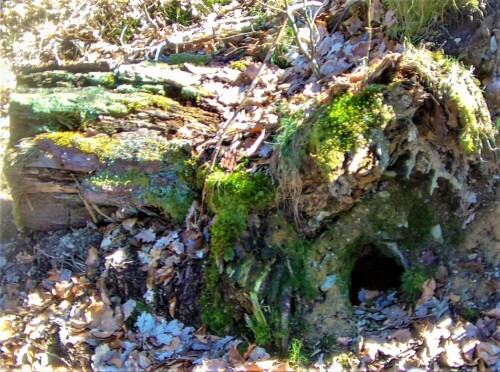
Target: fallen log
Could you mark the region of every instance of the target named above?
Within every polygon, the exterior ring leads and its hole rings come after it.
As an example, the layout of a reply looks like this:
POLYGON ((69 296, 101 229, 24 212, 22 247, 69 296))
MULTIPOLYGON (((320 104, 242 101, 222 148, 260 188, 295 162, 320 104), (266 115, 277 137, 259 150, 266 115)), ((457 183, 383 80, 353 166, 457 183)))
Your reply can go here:
POLYGON ((207 111, 197 106, 201 97, 211 95, 199 87, 195 75, 155 65, 123 66, 112 72, 94 72, 42 71, 19 76, 18 91, 11 94, 9 111, 11 122, 11 148, 5 159, 4 171, 11 187, 15 203, 14 213, 17 224, 39 230, 47 230, 83 226, 87 221, 108 218, 117 207, 155 208, 175 219, 182 219, 193 198, 192 184, 196 161, 192 159, 192 149, 188 142, 203 142, 214 136, 220 118, 218 113, 207 111))

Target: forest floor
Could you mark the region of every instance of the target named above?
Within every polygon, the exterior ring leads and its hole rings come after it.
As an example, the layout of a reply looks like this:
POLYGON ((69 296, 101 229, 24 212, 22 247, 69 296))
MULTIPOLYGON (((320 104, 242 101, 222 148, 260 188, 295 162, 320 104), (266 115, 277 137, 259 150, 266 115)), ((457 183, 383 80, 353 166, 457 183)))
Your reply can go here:
MULTIPOLYGON (((428 251, 421 259, 423 263, 438 264, 436 275, 428 280, 413 303, 402 301, 396 293, 368 292, 359 305, 353 307, 358 337, 339 337, 331 351, 295 343, 285 354, 267 350, 238 335, 212 335, 194 316, 191 323, 177 321, 177 313, 185 320, 196 305, 189 302, 190 289, 182 284, 201 281, 200 262, 206 258, 208 245, 198 246, 198 238, 157 217, 140 214, 97 226, 91 223, 82 229, 42 232, 16 229, 12 216, 12 200, 4 177, 0 181, 0 338, 2 367, 41 370, 170 370, 174 369, 259 371, 264 370, 368 370, 421 368, 425 369, 500 370, 500 193, 497 174, 492 183, 485 182, 481 203, 472 211, 461 229, 465 238, 453 252, 428 251), (179 308, 177 301, 188 308, 179 308)), ((193 38, 205 28, 208 17, 190 28, 171 24, 150 37, 147 26, 120 48, 108 41, 95 41, 86 46, 86 53, 94 53, 92 62, 106 61, 116 65, 123 62, 123 50, 146 49, 165 38, 166 33, 173 39, 178 29, 193 38)), ((351 16, 341 30, 356 60, 364 56, 365 24, 356 16, 351 16)), ((305 85, 314 89, 314 82, 305 84, 305 60, 298 58, 285 71, 296 80, 283 84, 291 91, 305 85)), ((0 125, 0 154, 5 154, 9 139, 8 101, 2 97, 0 125)), ((387 50, 399 51, 403 45, 374 33, 375 52, 381 55, 387 50)), ((334 66, 322 65, 323 71, 339 75, 352 71, 353 65, 348 57, 334 66)), ((395 14, 384 9, 379 1, 372 0, 379 12, 372 13, 372 19, 390 24, 395 14)), ((22 51, 5 62, 17 67, 34 58, 24 47, 22 51)), ((52 63, 54 46, 46 47, 36 63, 52 63)), ((282 77, 283 71, 273 66, 265 73, 271 84, 282 77)), ((242 17, 233 3, 219 20, 242 17)), ((224 88, 226 102, 234 99, 230 84, 224 88)), ((232 59, 226 55, 213 62, 226 66, 232 59)), ((14 43, 30 45, 28 36, 16 38, 14 43)), ((4 93, 12 89, 12 82, 2 81, 4 93)), ((210 41, 205 52, 216 50, 218 43, 210 41)), ((336 48, 334 38, 323 46, 329 50, 336 48)), ((331 14, 341 14, 344 9, 340 3, 331 14)), ((245 58, 251 60, 257 52, 253 49, 245 58)), ((52 39, 49 33, 42 44, 52 39)), ((137 55, 138 61, 149 56, 137 55)), ((71 4, 60 6, 67 11, 71 4)))

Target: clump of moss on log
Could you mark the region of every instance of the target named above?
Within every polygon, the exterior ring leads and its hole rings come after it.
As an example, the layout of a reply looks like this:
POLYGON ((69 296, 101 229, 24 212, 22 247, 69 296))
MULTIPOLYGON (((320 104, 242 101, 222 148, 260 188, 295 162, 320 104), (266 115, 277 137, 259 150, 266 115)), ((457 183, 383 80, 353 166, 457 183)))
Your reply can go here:
POLYGON ((126 139, 118 137, 112 137, 105 135, 99 135, 90 137, 78 132, 57 132, 42 134, 36 137, 35 141, 39 143, 47 141, 60 148, 74 149, 86 154, 92 154, 97 156, 100 161, 105 162, 110 162, 116 160, 130 160, 142 162, 149 161, 164 161, 168 162, 175 161, 180 151, 186 144, 185 142, 169 141, 162 137, 140 136, 136 136, 126 139))
POLYGON ((369 86, 357 93, 347 92, 333 98, 331 102, 322 107, 317 122, 313 124, 309 139, 310 154, 316 161, 324 176, 330 179, 334 176, 334 171, 341 167, 344 161, 345 153, 367 143, 367 134, 370 129, 377 128, 383 128, 394 116, 390 109, 384 104, 382 95, 378 86, 369 86))
POLYGON ((478 83, 471 71, 458 61, 445 56, 439 52, 432 53, 423 49, 410 49, 403 60, 404 68, 414 70, 433 95, 440 101, 445 101, 450 110, 449 114, 458 116, 459 136, 459 144, 464 152, 469 155, 480 154, 484 151, 493 151, 498 133, 492 124, 489 111, 478 83))
POLYGON ((208 325, 214 332, 221 333, 228 327, 232 326, 232 305, 223 297, 218 288, 220 284, 222 271, 222 261, 230 261, 235 258, 233 246, 241 236, 247 225, 248 214, 253 210, 261 210, 267 207, 274 197, 274 188, 269 178, 259 173, 252 175, 244 171, 227 174, 220 170, 216 170, 208 176, 206 181, 207 189, 207 203, 211 211, 216 214, 210 233, 210 254, 206 265, 204 278, 205 288, 201 298, 202 312, 201 316, 204 323, 208 325))

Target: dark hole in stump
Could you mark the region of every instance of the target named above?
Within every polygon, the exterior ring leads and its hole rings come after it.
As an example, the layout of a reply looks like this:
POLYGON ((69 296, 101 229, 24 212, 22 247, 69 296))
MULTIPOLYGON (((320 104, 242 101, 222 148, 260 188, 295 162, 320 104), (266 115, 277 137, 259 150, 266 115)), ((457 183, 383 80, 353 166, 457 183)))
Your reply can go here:
POLYGON ((404 271, 403 267, 395 258, 384 255, 374 247, 370 247, 367 253, 357 259, 351 273, 350 299, 352 304, 357 305, 361 303, 358 297, 359 292, 363 289, 381 291, 386 291, 392 289, 397 290, 401 285, 401 277, 404 271))

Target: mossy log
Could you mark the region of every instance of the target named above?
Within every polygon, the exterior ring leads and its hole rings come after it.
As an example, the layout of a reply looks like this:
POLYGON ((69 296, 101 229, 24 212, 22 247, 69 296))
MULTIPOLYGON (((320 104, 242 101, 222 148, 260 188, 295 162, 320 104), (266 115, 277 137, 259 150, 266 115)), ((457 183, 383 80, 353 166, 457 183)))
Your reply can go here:
MULTIPOLYGON (((462 66, 422 50, 390 55, 372 67, 364 83, 334 86, 321 104, 298 115, 302 121, 282 131, 288 135, 273 152, 274 184, 268 172, 249 172, 243 167, 232 173, 216 170, 204 178, 208 213, 213 215, 201 297, 202 319, 214 332, 226 333, 246 330, 260 344, 284 349, 292 336, 306 337, 314 343, 355 333, 349 296, 349 280, 355 263, 369 248, 396 259, 407 270, 430 247, 454 248, 464 221, 449 211, 465 212, 478 201, 474 183, 498 172, 494 147, 496 133, 480 90, 470 73, 462 66), (286 205, 287 217, 276 211, 276 187, 286 205)), ((30 136, 9 150, 5 169, 16 200, 16 214, 19 224, 38 229, 75 226, 94 218, 108 218, 115 207, 157 210, 180 222, 194 199, 202 200, 197 175, 200 168, 190 143, 212 143, 219 116, 200 108, 207 93, 197 86, 194 78, 181 79, 166 65, 121 66, 102 82, 82 87, 66 78, 72 85, 58 88, 56 82, 61 73, 39 75, 32 84, 46 87, 16 92, 11 103, 17 137, 30 136)))
POLYGON ((196 159, 188 141, 204 142, 213 137, 217 130, 220 117, 218 113, 206 111, 198 106, 202 98, 211 95, 197 85, 197 78, 179 70, 175 71, 167 66, 145 64, 132 66, 122 66, 114 71, 80 72, 76 68, 71 72, 61 70, 32 72, 18 76, 18 89, 10 96, 11 148, 5 158, 4 170, 15 200, 15 218, 18 225, 43 230, 82 226, 89 220, 109 219, 113 210, 119 207, 152 208, 175 220, 183 219, 193 197, 196 159))

